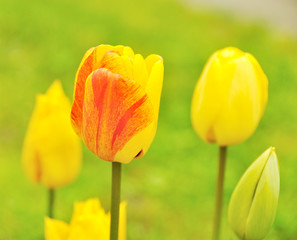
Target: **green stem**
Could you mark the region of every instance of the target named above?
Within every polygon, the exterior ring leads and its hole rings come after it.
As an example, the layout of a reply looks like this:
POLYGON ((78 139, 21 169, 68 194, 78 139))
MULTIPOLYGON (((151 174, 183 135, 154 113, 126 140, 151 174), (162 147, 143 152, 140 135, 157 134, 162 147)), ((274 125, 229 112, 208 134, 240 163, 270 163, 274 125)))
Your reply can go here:
POLYGON ((54 199, 55 195, 54 193, 54 189, 49 189, 48 192, 48 197, 49 195, 48 202, 48 217, 53 218, 53 213, 54 199))
POLYGON ((121 179, 121 163, 116 162, 112 162, 112 186, 111 205, 111 215, 110 234, 110 240, 118 240, 119 219, 119 211, 120 199, 121 179))
POLYGON ((219 240, 220 235, 221 215, 222 211, 223 195, 224 177, 226 161, 227 147, 225 146, 220 146, 219 155, 219 167, 217 179, 216 199, 215 210, 214 220, 213 233, 213 240, 219 240))

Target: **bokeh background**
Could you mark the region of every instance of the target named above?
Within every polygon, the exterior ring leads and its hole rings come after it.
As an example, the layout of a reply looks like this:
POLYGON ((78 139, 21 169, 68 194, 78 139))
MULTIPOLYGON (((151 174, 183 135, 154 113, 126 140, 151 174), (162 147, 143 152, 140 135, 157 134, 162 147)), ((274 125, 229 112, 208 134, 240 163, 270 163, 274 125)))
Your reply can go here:
MULTIPOLYGON (((207 59, 215 51, 227 46, 235 46, 254 55, 260 63, 269 80, 269 100, 264 116, 254 135, 244 143, 229 148, 225 187, 222 239, 236 239, 227 222, 227 206, 232 192, 240 177, 253 160, 271 145, 276 147, 280 165, 281 187, 278 211, 274 225, 267 238, 271 240, 288 239, 297 239, 297 183, 297 31, 294 19, 278 25, 277 14, 270 19, 265 17, 265 13, 278 12, 272 9, 274 1, 266 1, 259 14, 255 15, 256 10, 248 12, 244 4, 237 8, 230 4, 209 4, 193 0, 186 1, 158 0, 143 1, 133 0, 100 1, 56 0, 47 1, 31 0, 0 0, 0 162, 0 240, 34 240, 43 239, 43 223, 47 202, 47 191, 43 186, 31 184, 24 174, 20 162, 22 145, 28 122, 34 106, 36 93, 44 93, 55 79, 60 79, 67 95, 71 100, 75 73, 83 55, 88 48, 104 43, 115 45, 120 44, 131 46, 135 52, 146 56, 154 52, 164 57, 165 73, 158 130, 155 140, 146 156, 123 167, 122 186, 122 198, 128 200, 128 240, 158 240, 209 239, 211 235, 218 152, 217 146, 204 143, 195 135, 190 122, 190 106, 193 89, 207 59)), ((55 218, 70 222, 74 201, 81 201, 91 197, 99 197, 105 209, 109 210, 111 168, 110 163, 98 159, 84 147, 82 172, 73 184, 57 190, 55 218)), ((291 9, 283 14, 286 18, 294 9, 296 1, 284 0, 280 6, 290 3, 292 7, 277 10, 291 9)), ((249 9, 259 9, 252 0, 249 9)))

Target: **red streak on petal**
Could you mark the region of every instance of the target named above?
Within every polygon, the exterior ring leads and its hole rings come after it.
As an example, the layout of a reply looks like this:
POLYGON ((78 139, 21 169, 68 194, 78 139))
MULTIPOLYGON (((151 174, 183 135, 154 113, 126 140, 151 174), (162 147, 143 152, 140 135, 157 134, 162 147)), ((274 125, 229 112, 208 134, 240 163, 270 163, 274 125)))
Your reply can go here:
POLYGON ((35 156, 34 162, 35 160, 36 173, 35 178, 36 176, 36 182, 40 182, 41 180, 42 173, 41 168, 41 161, 38 153, 36 151, 35 156))
POLYGON ((112 73, 109 69, 101 68, 94 71, 89 77, 86 87, 86 93, 84 101, 83 122, 83 126, 82 135, 85 143, 91 151, 101 158, 107 161, 112 161, 119 150, 123 148, 128 141, 135 135, 153 121, 153 109, 147 96, 138 84, 125 78, 121 74, 112 73))
POLYGON ((144 95, 143 97, 136 102, 128 109, 126 111, 119 121, 113 135, 112 142, 111 148, 112 147, 113 147, 115 141, 118 136, 120 136, 121 133, 125 127, 127 123, 133 116, 137 108, 139 108, 147 99, 147 95, 144 95))
POLYGON ((106 90, 109 84, 108 74, 107 70, 103 69, 99 69, 93 73, 92 80, 92 85, 94 96, 94 106, 97 108, 98 112, 98 121, 96 139, 96 150, 98 155, 99 146, 98 145, 100 138, 99 131, 100 133, 100 126, 102 118, 104 100, 106 92, 106 90))
POLYGON ((82 112, 84 99, 85 85, 86 80, 89 74, 92 72, 93 68, 93 62, 95 58, 95 51, 93 51, 85 60, 84 62, 79 69, 75 83, 75 91, 74 100, 71 112, 71 117, 72 121, 78 130, 78 134, 80 134, 81 130, 82 120, 82 112))
MULTIPOLYGON (((85 82, 88 76, 92 71, 93 67, 93 61, 95 57, 95 51, 93 51, 86 59, 82 65, 78 73, 77 78, 77 83, 80 87, 81 89, 80 93, 84 95, 85 82)), ((75 89, 79 90, 78 88, 75 89)))

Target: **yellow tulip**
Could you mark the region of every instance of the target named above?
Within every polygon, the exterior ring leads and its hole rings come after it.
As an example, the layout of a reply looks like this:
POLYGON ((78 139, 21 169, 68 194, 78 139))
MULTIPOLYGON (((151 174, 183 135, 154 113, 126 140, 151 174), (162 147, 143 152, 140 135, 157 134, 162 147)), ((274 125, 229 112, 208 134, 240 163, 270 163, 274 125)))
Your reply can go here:
POLYGON ((71 114, 72 124, 75 131, 83 140, 87 147, 95 154, 103 160, 115 162, 128 163, 133 159, 142 157, 147 151, 152 142, 156 132, 157 126, 159 107, 163 78, 163 61, 161 57, 157 55, 150 55, 145 59, 139 54, 134 54, 133 50, 129 47, 119 46, 101 45, 87 50, 77 71, 75 82, 74 99, 71 114))
MULTIPOLYGON (((110 234, 110 214, 105 212, 100 203, 99 199, 90 199, 85 202, 81 202, 75 203, 74 212, 70 224, 67 224, 64 222, 46 217, 45 220, 45 240, 90 240, 94 239, 103 240, 109 240, 110 234)), ((126 240, 126 202, 122 202, 120 206, 119 233, 119 240, 126 240)))
POLYGON ((229 206, 228 216, 231 227, 240 239, 245 240, 259 240, 264 239, 270 229, 275 217, 279 195, 280 182, 278 162, 274 147, 271 147, 263 153, 247 170, 242 177, 236 187, 232 195, 229 206))
POLYGON ((192 124, 196 132, 204 141, 211 142, 216 142, 221 146, 226 146, 236 144, 245 140, 251 136, 255 130, 264 112, 267 100, 268 92, 268 81, 257 60, 250 53, 245 53, 234 47, 229 47, 216 52, 211 56, 206 65, 195 88, 192 100, 191 113, 192 124))
POLYGON ((65 185, 73 181, 77 176, 81 168, 82 153, 81 152, 81 145, 79 139, 72 130, 70 120, 69 122, 70 107, 71 107, 69 99, 64 94, 60 81, 56 80, 51 86, 45 94, 37 94, 36 104, 28 128, 25 138, 22 155, 22 162, 24 170, 28 176, 33 182, 40 183, 51 189, 65 185))

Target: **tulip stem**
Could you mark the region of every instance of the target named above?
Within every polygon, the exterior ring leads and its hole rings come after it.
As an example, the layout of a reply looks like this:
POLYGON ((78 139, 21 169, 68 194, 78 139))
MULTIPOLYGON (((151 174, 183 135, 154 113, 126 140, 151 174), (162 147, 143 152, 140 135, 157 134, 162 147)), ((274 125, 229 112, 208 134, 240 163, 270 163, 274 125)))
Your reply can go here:
POLYGON ((48 202, 48 217, 53 218, 53 213, 54 199, 55 195, 54 194, 54 189, 50 188, 48 191, 48 197, 49 195, 48 202))
POLYGON ((121 163, 116 162, 112 162, 112 186, 111 205, 111 215, 110 234, 110 240, 118 240, 119 219, 119 210, 120 200, 121 180, 121 163))
POLYGON ((219 153, 219 167, 217 179, 216 199, 215 210, 214 220, 213 231, 213 240, 219 240, 220 235, 221 215, 222 211, 223 195, 224 177, 226 161, 227 147, 225 146, 220 146, 219 153))

